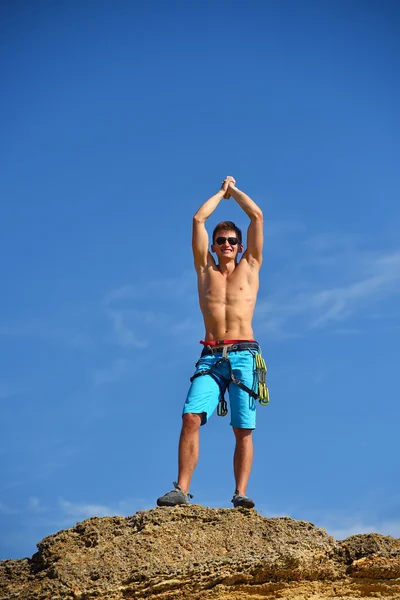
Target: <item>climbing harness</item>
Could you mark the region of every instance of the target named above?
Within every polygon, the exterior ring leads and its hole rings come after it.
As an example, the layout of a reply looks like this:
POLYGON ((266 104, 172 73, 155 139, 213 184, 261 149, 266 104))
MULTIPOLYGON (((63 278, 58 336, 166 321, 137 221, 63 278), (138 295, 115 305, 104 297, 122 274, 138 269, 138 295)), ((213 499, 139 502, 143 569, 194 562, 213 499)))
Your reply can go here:
MULTIPOLYGON (((253 341, 239 342, 230 346, 224 345, 222 348, 222 357, 216 361, 214 365, 207 369, 201 370, 193 375, 190 379, 191 383, 196 378, 200 376, 209 375, 214 379, 220 388, 221 396, 217 408, 217 416, 226 416, 228 413, 228 406, 224 396, 225 391, 222 387, 220 380, 222 379, 228 389, 231 381, 246 392, 254 399, 259 401, 261 405, 266 406, 269 402, 269 393, 266 381, 267 367, 265 361, 262 357, 261 350, 257 342, 253 341), (243 350, 249 350, 255 359, 255 372, 258 382, 258 388, 257 392, 247 386, 234 376, 231 362, 228 357, 228 352, 242 351, 243 350), (227 364, 229 371, 229 379, 224 376, 216 370, 219 364, 227 364)), ((222 340, 206 346, 203 350, 201 356, 209 354, 221 353, 221 348, 217 348, 219 344, 228 342, 222 340)))

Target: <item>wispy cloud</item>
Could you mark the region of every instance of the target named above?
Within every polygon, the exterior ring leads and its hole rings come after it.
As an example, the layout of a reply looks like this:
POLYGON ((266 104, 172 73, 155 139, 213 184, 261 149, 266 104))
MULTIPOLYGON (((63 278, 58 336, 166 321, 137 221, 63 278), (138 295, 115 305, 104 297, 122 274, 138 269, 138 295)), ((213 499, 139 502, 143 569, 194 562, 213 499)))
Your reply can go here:
POLYGON ((42 502, 39 498, 35 497, 30 497, 28 500, 28 505, 27 507, 28 511, 38 514, 40 514, 48 512, 50 510, 45 506, 44 506, 42 502))
POLYGON ((106 505, 86 503, 73 503, 66 500, 60 499, 59 504, 64 513, 70 516, 81 518, 88 518, 93 516, 97 516, 101 517, 109 515, 118 514, 118 510, 106 505))
POLYGON ((125 285, 110 291, 102 302, 105 317, 111 323, 113 339, 116 344, 127 349, 143 349, 154 343, 155 338, 158 344, 163 337, 181 338, 193 329, 193 311, 198 312, 197 301, 196 281, 194 273, 186 271, 179 275, 168 277, 161 277, 147 281, 139 281, 134 285, 125 285))
POLYGON ((91 377, 94 384, 98 385, 114 383, 121 381, 133 376, 138 372, 133 361, 125 358, 117 358, 112 361, 111 366, 96 369, 91 372, 91 377))
POLYGON ((148 341, 145 340, 137 335, 134 330, 134 325, 146 323, 152 323, 152 314, 138 311, 108 310, 106 312, 106 316, 111 320, 116 342, 119 345, 126 347, 143 348, 148 345, 148 341), (133 324, 131 325, 127 324, 128 319, 133 324))
POLYGON ((352 314, 362 303, 371 301, 400 291, 400 252, 389 254, 378 257, 372 262, 370 267, 372 274, 349 284, 320 291, 313 296, 311 305, 318 309, 322 308, 322 314, 313 321, 312 326, 320 326, 332 320, 343 320, 352 314))
POLYGON ((370 533, 377 533, 394 537, 400 537, 400 518, 381 518, 377 515, 373 515, 368 517, 343 512, 335 511, 323 513, 322 511, 307 511, 306 515, 293 506, 288 508, 286 513, 278 513, 262 503, 257 505, 260 513, 270 518, 290 515, 293 519, 309 520, 313 522, 317 527, 325 529, 327 533, 337 540, 343 540, 352 535, 370 533))
MULTIPOLYGON (((380 302, 400 293, 400 251, 371 256, 370 252, 353 251, 342 264, 342 268, 331 272, 331 282, 326 282, 326 273, 321 277, 319 272, 310 268, 307 277, 297 277, 291 272, 289 280, 285 280, 285 272, 276 278, 268 298, 260 299, 256 314, 262 328, 274 337, 281 339, 290 336, 303 334, 305 330, 323 328, 335 326, 342 331, 349 333, 349 328, 353 333, 360 330, 352 324, 347 328, 342 325, 352 317, 357 316, 366 307, 376 306, 380 302)), ((309 268, 314 264, 314 256, 310 255, 308 263, 309 268)), ((304 255, 301 259, 304 268, 307 259, 304 255)), ((381 311, 381 318, 387 317, 387 312, 381 311)), ((377 319, 377 310, 374 315, 377 319)), ((329 243, 326 248, 331 248, 329 243)))
POLYGON ((341 522, 339 520, 323 522, 319 526, 324 528, 331 535, 338 540, 343 540, 350 536, 365 533, 377 533, 394 537, 400 537, 400 520, 378 521, 371 520, 370 522, 364 521, 356 516, 343 518, 342 517, 341 522))
POLYGON ((118 501, 113 505, 107 505, 95 503, 79 502, 72 502, 61 498, 59 501, 59 506, 65 515, 77 518, 85 519, 94 516, 111 516, 115 515, 128 516, 133 514, 138 510, 143 510, 152 508, 155 502, 151 502, 142 498, 131 499, 118 501))

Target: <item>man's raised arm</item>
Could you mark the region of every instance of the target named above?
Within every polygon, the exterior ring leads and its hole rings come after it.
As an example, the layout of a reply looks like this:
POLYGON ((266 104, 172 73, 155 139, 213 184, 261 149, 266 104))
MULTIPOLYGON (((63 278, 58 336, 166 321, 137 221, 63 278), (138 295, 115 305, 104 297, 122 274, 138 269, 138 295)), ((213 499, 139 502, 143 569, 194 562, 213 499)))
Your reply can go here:
POLYGON ((247 233, 247 247, 243 257, 256 262, 260 267, 262 262, 263 234, 263 214, 261 210, 253 200, 246 194, 237 188, 234 184, 230 183, 229 185, 228 192, 236 201, 246 213, 249 217, 251 221, 247 233))
POLYGON ((192 246, 195 266, 196 270, 206 266, 210 258, 213 260, 212 256, 208 249, 209 242, 208 238, 208 234, 205 226, 205 222, 214 211, 227 192, 230 183, 236 181, 231 177, 227 177, 223 182, 220 190, 203 204, 196 213, 193 218, 193 225, 192 246))

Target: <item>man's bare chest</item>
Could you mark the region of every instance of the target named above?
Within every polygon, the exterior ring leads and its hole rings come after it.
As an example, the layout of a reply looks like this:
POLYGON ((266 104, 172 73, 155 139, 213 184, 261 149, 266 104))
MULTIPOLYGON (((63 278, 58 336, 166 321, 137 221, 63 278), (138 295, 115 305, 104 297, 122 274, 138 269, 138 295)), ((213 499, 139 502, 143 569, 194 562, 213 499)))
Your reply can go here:
POLYGON ((227 277, 219 272, 210 272, 199 278, 199 291, 200 299, 212 302, 222 302, 228 304, 235 303, 239 301, 249 301, 256 295, 258 288, 258 277, 253 277, 244 269, 239 271, 238 269, 227 277))

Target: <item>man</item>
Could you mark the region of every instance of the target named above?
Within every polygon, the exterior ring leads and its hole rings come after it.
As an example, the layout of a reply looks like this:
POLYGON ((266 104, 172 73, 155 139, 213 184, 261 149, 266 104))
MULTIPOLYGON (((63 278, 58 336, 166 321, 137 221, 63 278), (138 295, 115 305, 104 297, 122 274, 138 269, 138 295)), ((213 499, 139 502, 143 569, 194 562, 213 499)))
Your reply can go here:
POLYGON ((221 400, 228 385, 231 414, 231 424, 236 440, 234 455, 234 472, 236 488, 232 501, 235 507, 240 506, 252 509, 254 503, 246 494, 253 458, 252 432, 255 427, 255 401, 258 397, 254 391, 257 384, 256 356, 261 351, 253 338, 252 320, 259 284, 259 271, 262 260, 263 232, 263 215, 261 210, 250 197, 236 187, 235 178, 228 176, 223 182, 220 190, 203 204, 194 216, 192 243, 195 267, 198 278, 199 301, 205 324, 205 337, 204 346, 183 410, 178 460, 178 479, 172 491, 157 499, 158 506, 171 506, 190 503, 189 485, 199 457, 199 427, 205 424, 221 400), (214 229, 211 249, 217 256, 218 264, 208 249, 209 242, 205 223, 223 198, 233 197, 250 219, 247 238, 247 249, 238 263, 238 255, 243 252, 241 231, 231 222, 222 222, 214 229))

